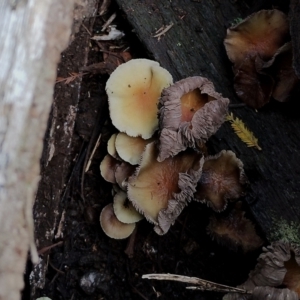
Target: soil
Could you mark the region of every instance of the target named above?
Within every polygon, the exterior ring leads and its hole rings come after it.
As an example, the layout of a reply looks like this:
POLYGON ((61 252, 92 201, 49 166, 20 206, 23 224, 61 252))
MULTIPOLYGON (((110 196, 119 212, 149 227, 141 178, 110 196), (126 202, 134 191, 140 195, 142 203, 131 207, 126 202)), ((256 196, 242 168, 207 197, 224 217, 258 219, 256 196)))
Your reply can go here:
MULTIPOLYGON (((254 266, 260 250, 245 255, 241 250, 234 251, 228 247, 217 243, 207 233, 207 225, 212 211, 201 203, 191 203, 183 212, 167 234, 159 237, 153 230, 153 226, 144 220, 138 224, 133 257, 129 258, 124 252, 128 241, 110 239, 103 232, 99 223, 99 216, 102 208, 107 204, 112 202, 112 186, 101 178, 98 166, 106 153, 106 144, 109 137, 115 130, 108 117, 107 100, 105 92, 105 84, 110 72, 120 63, 125 60, 122 50, 134 58, 147 56, 146 50, 142 47, 116 5, 112 3, 104 16, 86 19, 80 28, 69 47, 63 54, 58 70, 58 77, 65 78, 72 72, 79 73, 82 67, 102 62, 84 76, 78 76, 69 83, 64 81, 57 83, 55 87, 53 108, 49 120, 49 129, 45 138, 45 147, 41 161, 41 180, 34 209, 36 229, 36 238, 41 257, 42 268, 38 278, 37 271, 29 262, 25 278, 26 284, 22 299, 36 299, 45 295, 53 300, 66 299, 76 300, 125 299, 221 299, 223 294, 218 293, 186 290, 186 284, 145 280, 140 277, 144 274, 155 273, 172 273, 200 278, 232 286, 239 284, 246 280, 249 272, 254 266), (102 42, 90 41, 87 29, 93 34, 99 33, 104 22, 113 12, 117 12, 117 18, 113 23, 126 34, 121 40, 102 42), (93 157, 88 171, 84 174, 83 189, 81 189, 83 168, 86 155, 89 155, 101 131, 101 142, 93 157), (59 244, 50 249, 45 248, 59 242, 59 244)), ((246 216, 251 217, 248 211, 246 216)))

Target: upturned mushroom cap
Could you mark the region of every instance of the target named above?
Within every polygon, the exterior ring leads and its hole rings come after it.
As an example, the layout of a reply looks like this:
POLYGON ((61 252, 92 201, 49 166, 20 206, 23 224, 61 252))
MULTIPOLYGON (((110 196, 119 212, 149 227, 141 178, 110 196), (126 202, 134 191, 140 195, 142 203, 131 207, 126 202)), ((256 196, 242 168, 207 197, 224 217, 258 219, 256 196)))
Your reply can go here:
POLYGON ((111 203, 104 207, 100 215, 100 223, 103 230, 105 234, 111 238, 118 239, 124 239, 131 235, 131 234, 135 228, 135 223, 130 224, 126 224, 119 221, 116 217, 113 208, 113 204, 111 203))
POLYGON ((115 171, 117 167, 121 162, 117 160, 113 157, 111 155, 107 154, 104 158, 100 164, 100 172, 103 178, 107 181, 112 183, 116 183, 115 172, 115 171))
POLYGON ((219 243, 235 251, 241 249, 245 252, 253 251, 259 248, 263 244, 263 240, 256 234, 255 228, 253 224, 250 220, 245 217, 245 213, 242 209, 241 202, 238 202, 232 210, 226 215, 213 215, 210 219, 209 224, 207 228, 208 232, 212 237, 215 240, 219 243))
POLYGON ((160 234, 166 233, 182 210, 192 198, 195 191, 196 184, 200 177, 203 161, 202 155, 193 151, 182 152, 173 158, 169 158, 162 162, 157 161, 158 152, 153 141, 146 146, 144 153, 143 152, 141 163, 135 174, 128 179, 128 197, 138 211, 144 215, 146 219, 156 225, 155 231, 160 234))
POLYGON ((122 191, 119 191, 114 197, 113 207, 115 215, 116 215, 117 219, 123 223, 129 224, 137 222, 144 218, 140 213, 139 214, 128 199, 126 193, 122 191))
MULTIPOLYGON (((273 291, 276 292, 273 297, 267 299, 298 299, 300 296, 300 247, 287 242, 279 241, 273 243, 266 248, 263 248, 263 253, 259 256, 257 265, 254 270, 250 272, 249 277, 246 282, 238 287, 251 291, 256 287, 278 287, 279 292, 273 291), (288 291, 282 292, 284 296, 286 293, 292 298, 280 298, 280 288, 284 287, 286 287, 288 291), (297 298, 295 298, 295 294, 297 294, 297 298)), ((237 295, 229 294, 223 299, 230 300, 238 300, 237 295)))
POLYGON ((227 110, 229 99, 223 97, 215 91, 212 82, 202 77, 196 76, 187 78, 177 82, 168 88, 164 89, 159 104, 159 122, 160 136, 159 155, 158 160, 162 161, 168 157, 175 155, 188 147, 195 148, 197 144, 206 142, 209 137, 215 133, 224 121, 227 110))
POLYGON ((250 56, 252 57, 258 55, 262 60, 267 61, 271 59, 278 49, 287 41, 289 34, 289 26, 287 16, 279 10, 273 9, 275 10, 262 10, 251 15, 237 25, 232 27, 227 30, 227 35, 224 42, 227 54, 232 63, 237 67, 243 62, 245 58, 250 56))
POLYGON ((140 162, 141 156, 147 144, 153 141, 153 139, 150 139, 146 140, 140 137, 131 137, 124 133, 119 133, 116 138, 115 144, 118 155, 125 161, 133 165, 137 165, 140 162))
POLYGON ((141 136, 146 139, 152 136, 158 125, 157 113, 158 113, 157 105, 162 89, 172 84, 173 80, 171 74, 166 70, 159 66, 157 62, 145 59, 133 59, 120 65, 111 75, 106 84, 106 91, 108 95, 110 115, 114 126, 120 131, 134 137, 141 136))
POLYGON ((216 211, 221 211, 225 209, 229 199, 237 199, 243 195, 247 180, 243 168, 243 163, 236 156, 234 152, 224 150, 214 156, 210 156, 206 158, 203 166, 202 175, 197 185, 196 192, 194 196, 195 200, 206 203, 209 206, 216 211))

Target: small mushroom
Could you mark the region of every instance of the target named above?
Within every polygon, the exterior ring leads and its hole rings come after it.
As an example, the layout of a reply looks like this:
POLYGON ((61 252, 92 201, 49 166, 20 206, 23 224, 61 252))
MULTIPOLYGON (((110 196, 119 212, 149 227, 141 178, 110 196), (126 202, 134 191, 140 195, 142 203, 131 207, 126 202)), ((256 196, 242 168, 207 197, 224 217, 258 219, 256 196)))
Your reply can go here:
POLYGON ((189 147, 195 148, 200 144, 206 142, 211 135, 215 133, 224 121, 227 110, 229 99, 223 97, 215 91, 212 82, 202 77, 196 76, 187 78, 177 82, 168 88, 164 89, 159 104, 159 121, 160 136, 159 155, 158 160, 162 161, 168 157, 173 156, 189 147))
POLYGON ((200 177, 203 161, 202 155, 192 150, 188 151, 182 152, 173 158, 169 158, 161 162, 157 161, 158 150, 156 149, 154 141, 146 146, 144 153, 143 152, 141 163, 135 174, 128 179, 128 197, 138 211, 145 216, 147 220, 155 224, 155 231, 159 234, 165 234, 188 202, 192 200, 196 184, 200 177))
POLYGON ((113 157, 111 155, 107 154, 104 158, 100 164, 100 172, 103 178, 108 182, 112 183, 116 183, 115 172, 115 171, 117 167, 121 162, 117 160, 113 157))
POLYGON ((116 150, 116 146, 115 143, 117 135, 118 134, 113 134, 110 138, 107 143, 107 150, 108 154, 109 154, 113 157, 117 159, 118 158, 118 154, 116 150))
POLYGON ((108 80, 106 86, 106 91, 108 95, 109 107, 111 119, 113 124, 119 131, 124 132, 133 137, 140 136, 145 139, 150 138, 158 126, 158 120, 157 115, 158 111, 157 106, 158 100, 163 89, 171 85, 173 81, 170 73, 166 70, 159 66, 157 62, 145 59, 132 59, 116 68, 108 80))
POLYGON ((124 239, 131 235, 131 234, 135 228, 135 223, 130 224, 126 224, 119 221, 116 217, 115 213, 114 212, 113 205, 112 203, 107 205, 102 209, 102 211, 100 215, 100 223, 103 230, 105 234, 111 238, 118 239, 124 239))
POLYGON ((273 10, 262 10, 251 15, 237 25, 232 27, 227 30, 227 35, 224 42, 228 57, 237 69, 247 57, 258 57, 263 60, 266 61, 270 60, 279 48, 287 42, 289 37, 289 26, 287 16, 281 11, 275 9, 273 10))
POLYGON ((144 217, 139 213, 136 210, 128 199, 126 193, 122 191, 119 191, 114 197, 113 207, 115 215, 116 215, 117 219, 123 223, 129 224, 137 222, 143 219, 144 217))
POLYGON ((201 177, 197 185, 196 192, 194 196, 195 200, 206 203, 215 211, 221 211, 225 209, 229 199, 237 199, 243 195, 247 181, 243 168, 243 163, 236 156, 234 152, 224 150, 214 156, 210 156, 206 158, 204 163, 201 177))
MULTIPOLYGON (((248 295, 246 299, 272 299, 276 300, 287 299, 300 299, 300 247, 287 242, 279 241, 273 243, 266 248, 263 248, 263 253, 259 256, 257 265, 254 270, 250 272, 249 277, 246 282, 239 286, 238 287, 245 289, 249 291, 255 290, 256 287, 260 287, 259 295, 267 295, 266 291, 272 291, 273 296, 266 298, 254 298, 254 292, 252 297, 248 295), (264 287, 267 289, 263 292, 264 287), (284 298, 281 296, 288 295, 284 298)), ((241 299, 238 294, 236 295, 230 293, 223 297, 224 300, 236 300, 241 299)))
POLYGON ((153 139, 150 139, 146 140, 140 137, 131 137, 124 133, 119 133, 116 138, 115 144, 116 150, 118 154, 124 161, 128 162, 133 165, 135 165, 139 163, 141 158, 141 156, 147 144, 153 141, 153 139))
POLYGON ((245 213, 242 209, 241 202, 237 202, 232 210, 228 214, 224 215, 218 215, 214 214, 210 219, 209 224, 207 228, 208 232, 212 237, 215 240, 219 243, 235 251, 242 249, 244 253, 258 249, 263 244, 263 240, 256 234, 255 228, 253 224, 250 220, 245 217, 245 213))
POLYGON ((116 167, 115 172, 115 178, 117 183, 122 190, 126 191, 128 177, 132 175, 136 169, 136 166, 134 166, 126 162, 122 162, 116 167))

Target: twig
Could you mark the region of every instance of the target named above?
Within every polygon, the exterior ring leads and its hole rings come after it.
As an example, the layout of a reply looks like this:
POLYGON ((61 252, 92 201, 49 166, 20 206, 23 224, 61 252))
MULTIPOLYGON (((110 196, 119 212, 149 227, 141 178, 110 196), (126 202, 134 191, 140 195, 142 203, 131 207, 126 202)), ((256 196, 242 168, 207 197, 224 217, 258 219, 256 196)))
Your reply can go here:
POLYGON ((101 30, 102 32, 106 30, 107 28, 112 22, 116 17, 116 13, 113 13, 110 18, 106 21, 104 25, 103 25, 101 30))
POLYGON ((102 134, 100 132, 100 134, 93 149, 91 154, 86 165, 84 172, 86 173, 88 171, 91 164, 91 162, 94 156, 96 150, 99 146, 102 134))
POLYGON ((43 254, 49 250, 57 246, 59 246, 63 244, 63 241, 59 241, 61 242, 58 242, 49 246, 43 248, 39 250, 38 249, 38 253, 39 255, 43 254))
POLYGON ((187 287, 190 289, 198 289, 204 291, 208 291, 223 292, 228 293, 226 292, 245 294, 252 294, 252 291, 249 291, 239 288, 232 287, 216 283, 198 278, 178 275, 172 274, 149 274, 141 276, 143 279, 147 279, 164 280, 176 281, 193 284, 197 286, 198 287, 187 287))
POLYGON ((50 260, 49 261, 49 265, 58 273, 63 275, 66 273, 57 268, 52 264, 50 260))
POLYGON ((171 23, 170 24, 166 26, 163 30, 160 29, 156 32, 160 32, 153 36, 154 37, 159 39, 157 40, 159 40, 161 36, 168 32, 174 25, 175 24, 171 23))

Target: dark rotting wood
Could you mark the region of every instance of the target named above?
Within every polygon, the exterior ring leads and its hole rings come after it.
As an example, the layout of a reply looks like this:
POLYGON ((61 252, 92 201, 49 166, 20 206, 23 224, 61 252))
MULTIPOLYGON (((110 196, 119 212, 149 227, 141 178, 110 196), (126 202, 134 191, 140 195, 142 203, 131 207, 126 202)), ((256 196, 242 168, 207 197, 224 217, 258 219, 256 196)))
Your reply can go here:
POLYGON ((293 51, 294 63, 294 68, 298 77, 300 78, 300 34, 299 36, 300 28, 300 0, 291 0, 289 18, 290 16, 290 30, 292 38, 293 51))
MULTIPOLYGON (((178 0, 166 1, 116 0, 133 27, 137 35, 149 52, 149 56, 154 59, 171 72, 175 81, 190 76, 198 75, 207 77, 214 82, 217 91, 230 98, 232 103, 238 102, 233 90, 233 75, 230 62, 227 58, 223 43, 227 28, 239 18, 243 18, 255 11, 265 8, 272 8, 272 3, 263 0, 251 1, 220 1, 216 0, 196 1, 187 1, 178 0), (153 37, 159 28, 174 24, 166 33, 159 38, 153 37)), ((244 163, 246 172, 250 182, 250 187, 246 197, 254 216, 269 240, 273 240, 289 236, 297 241, 300 232, 298 224, 300 217, 300 167, 300 112, 296 109, 296 105, 293 101, 289 103, 281 103, 273 102, 258 111, 246 107, 232 110, 234 114, 243 120, 249 129, 256 135, 263 150, 258 151, 243 144, 233 132, 228 123, 224 124, 214 137, 210 141, 210 151, 215 152, 225 149, 232 149, 244 163)), ((299 17, 297 22, 292 20, 292 36, 294 28, 299 28, 299 17)), ((295 63, 296 69, 298 63, 297 52, 295 63)), ((295 2, 299 6, 299 1, 292 1, 292 6, 295 2)), ((297 35, 296 43, 299 43, 299 36, 297 35)))

